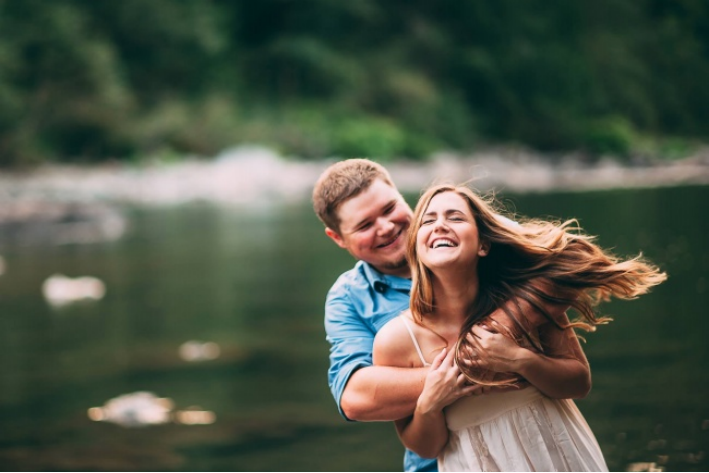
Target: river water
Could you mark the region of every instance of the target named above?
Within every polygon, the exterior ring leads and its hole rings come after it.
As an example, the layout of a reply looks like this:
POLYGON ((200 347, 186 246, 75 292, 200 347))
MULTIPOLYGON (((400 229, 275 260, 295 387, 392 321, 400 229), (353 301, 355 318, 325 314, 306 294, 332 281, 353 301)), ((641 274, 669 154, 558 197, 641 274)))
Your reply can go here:
MULTIPOLYGON (((136 206, 122 209, 129 223, 122 239, 88 244, 6 244, 0 248, 5 268, 0 280, 0 468, 6 470, 297 470, 400 470, 403 453, 390 423, 346 424, 337 413, 326 382, 328 348, 322 326, 324 295, 336 277, 354 264, 350 256, 328 241, 307 202, 238 206, 197 204, 152 208, 136 206), (53 274, 96 277, 105 283, 106 295, 100 300, 61 305, 51 304, 42 295, 42 283, 53 274), (124 398, 136 392, 154 393, 124 398)), ((590 396, 577 402, 598 439, 611 470, 659 468, 675 471, 709 470, 709 351, 706 334, 709 299, 709 252, 707 246, 709 186, 570 193, 503 195, 521 214, 533 216, 577 217, 587 232, 598 235, 601 244, 627 256, 642 251, 669 273, 670 279, 651 294, 631 302, 613 302, 602 307, 616 321, 587 336, 585 349, 592 367, 594 386, 590 396)))

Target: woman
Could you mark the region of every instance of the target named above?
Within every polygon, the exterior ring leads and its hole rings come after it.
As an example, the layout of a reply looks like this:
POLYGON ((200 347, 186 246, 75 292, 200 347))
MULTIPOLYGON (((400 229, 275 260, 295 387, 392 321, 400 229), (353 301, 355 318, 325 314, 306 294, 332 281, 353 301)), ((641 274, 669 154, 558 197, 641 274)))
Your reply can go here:
POLYGON ((502 221, 490 205, 466 187, 443 185, 427 190, 417 205, 408 242, 408 255, 413 275, 410 310, 386 324, 375 338, 374 364, 400 366, 432 365, 413 416, 396 422, 397 431, 405 446, 425 457, 438 457, 440 471, 603 471, 607 469, 596 440, 571 399, 557 399, 567 383, 585 384, 581 397, 590 389, 590 370, 573 328, 591 329, 609 319, 595 317, 592 307, 612 296, 631 300, 667 278, 656 267, 639 259, 618 260, 571 226, 573 222, 558 224, 535 220, 514 227, 502 221), (487 385, 517 385, 520 389, 474 397, 462 397, 469 382, 487 385), (573 368, 557 376, 544 370, 538 359, 566 359, 573 368), (565 313, 569 307, 579 314, 579 320, 571 324, 565 313), (508 343, 489 344, 504 338, 508 343))

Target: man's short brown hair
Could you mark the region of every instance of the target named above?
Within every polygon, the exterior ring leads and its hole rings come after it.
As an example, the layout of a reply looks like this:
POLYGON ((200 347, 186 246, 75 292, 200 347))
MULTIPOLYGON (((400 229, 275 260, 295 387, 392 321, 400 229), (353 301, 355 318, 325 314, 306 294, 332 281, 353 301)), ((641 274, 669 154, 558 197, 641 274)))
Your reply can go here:
POLYGON ((381 165, 370 160, 357 158, 344 160, 336 163, 327 168, 321 175, 315 185, 312 198, 315 212, 324 225, 340 234, 340 220, 337 213, 340 206, 346 201, 358 195, 367 189, 375 179, 380 179, 389 185, 395 187, 387 170, 381 165))

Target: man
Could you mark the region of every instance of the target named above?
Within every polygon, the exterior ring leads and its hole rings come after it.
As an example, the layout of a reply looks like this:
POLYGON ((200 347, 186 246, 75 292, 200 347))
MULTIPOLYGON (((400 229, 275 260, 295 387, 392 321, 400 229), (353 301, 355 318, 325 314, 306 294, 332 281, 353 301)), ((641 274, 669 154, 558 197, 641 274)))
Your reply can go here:
MULTIPOLYGON (((351 159, 336 163, 325 170, 316 183, 313 193, 314 210, 325 226, 326 235, 358 260, 354 268, 341 275, 329 291, 326 302, 325 326, 328 341, 331 345, 328 381, 340 412, 347 420, 366 421, 392 421, 412 415, 429 368, 397 368, 372 365, 372 351, 374 336, 383 325, 408 307, 411 284, 409 268, 405 256, 407 235, 412 217, 412 210, 398 191, 389 174, 381 165, 366 159, 351 159)), ((553 378, 563 381, 580 376, 576 365, 568 360, 553 360, 538 356, 530 368, 530 376, 553 378)), ((404 459, 405 471, 437 471, 436 461, 422 458, 407 450, 404 459)), ((563 383, 553 397, 584 397, 587 390, 568 391, 563 383)), ((470 386, 467 394, 473 393, 481 387, 470 386)))

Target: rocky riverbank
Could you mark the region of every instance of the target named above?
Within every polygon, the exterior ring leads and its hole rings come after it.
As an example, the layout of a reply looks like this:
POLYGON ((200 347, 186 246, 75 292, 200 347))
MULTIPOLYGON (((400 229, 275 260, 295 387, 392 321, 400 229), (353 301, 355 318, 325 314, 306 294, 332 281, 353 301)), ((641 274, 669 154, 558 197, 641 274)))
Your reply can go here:
POLYGON ((115 240, 123 235, 127 227, 127 222, 123 214, 117 206, 110 203, 94 201, 53 200, 34 193, 26 196, 17 197, 13 200, 0 202, 0 243, 14 243, 31 246, 36 245, 52 244, 56 245, 77 243, 81 244, 115 240))
MULTIPOLYGON (((313 184, 319 175, 333 160, 307 162, 284 158, 267 149, 256 147, 242 147, 225 152, 211 160, 190 159, 173 164, 157 163, 142 165, 108 165, 81 167, 65 165, 47 165, 28 172, 0 172, 0 203, 24 201, 81 202, 105 202, 150 205, 169 205, 195 201, 207 201, 231 204, 249 204, 308 198, 313 184)), ((509 149, 483 152, 468 156, 440 153, 427 162, 396 161, 386 164, 396 182, 404 192, 417 192, 433 182, 444 180, 467 182, 482 191, 492 190, 518 193, 560 191, 585 191, 603 189, 709 184, 709 148, 682 160, 625 165, 609 158, 590 163, 575 154, 551 159, 530 152, 509 149)))
MULTIPOLYGON (((242 147, 227 151, 212 159, 189 159, 176 163, 156 163, 140 165, 108 165, 94 166, 46 165, 28 172, 0 172, 0 229, 5 239, 40 240, 46 235, 51 235, 61 242, 89 241, 119 238, 126 226, 117 209, 126 204, 155 206, 204 201, 232 205, 254 206, 309 199, 312 186, 319 175, 335 159, 312 162, 284 158, 267 149, 258 147, 242 147)), ((395 181, 403 192, 417 193, 432 183, 440 181, 467 182, 479 190, 520 193, 560 191, 585 191, 605 189, 709 184, 709 148, 682 160, 623 164, 607 158, 591 163, 576 155, 551 158, 526 151, 506 149, 481 152, 468 156, 440 153, 427 162, 396 161, 386 164, 395 181)))

